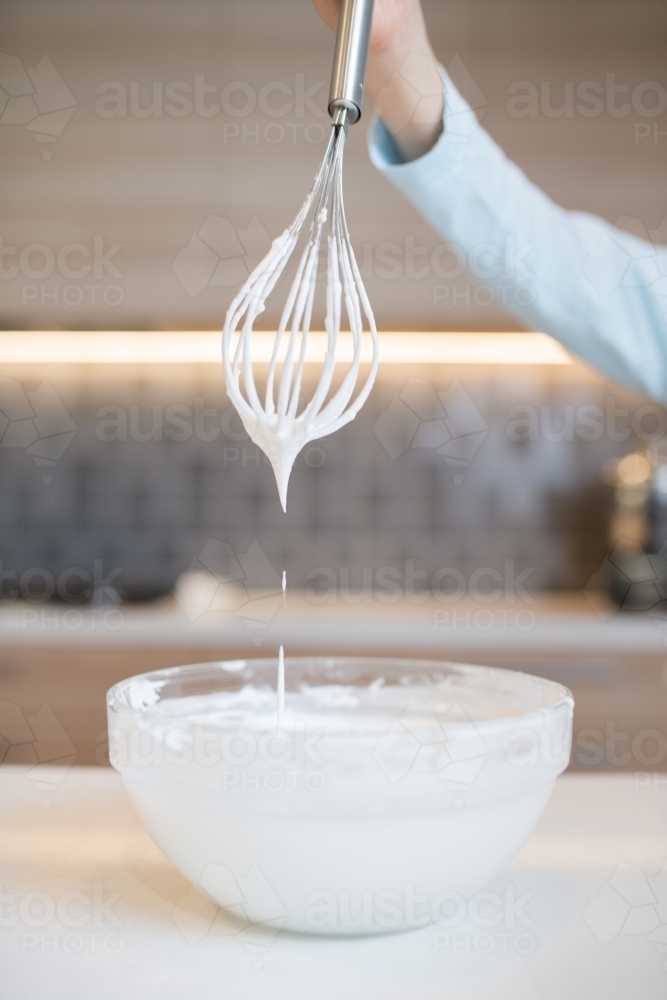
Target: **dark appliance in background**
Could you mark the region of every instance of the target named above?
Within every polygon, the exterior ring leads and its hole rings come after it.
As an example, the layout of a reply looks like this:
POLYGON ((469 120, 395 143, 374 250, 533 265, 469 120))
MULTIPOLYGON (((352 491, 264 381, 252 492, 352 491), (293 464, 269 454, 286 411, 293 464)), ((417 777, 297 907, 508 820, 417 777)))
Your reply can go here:
POLYGON ((611 504, 608 526, 609 547, 610 553, 605 562, 604 578, 608 591, 617 610, 647 612, 653 617, 667 622, 667 452, 662 444, 649 448, 639 448, 618 459, 609 460, 602 468, 602 479, 611 490, 611 504))

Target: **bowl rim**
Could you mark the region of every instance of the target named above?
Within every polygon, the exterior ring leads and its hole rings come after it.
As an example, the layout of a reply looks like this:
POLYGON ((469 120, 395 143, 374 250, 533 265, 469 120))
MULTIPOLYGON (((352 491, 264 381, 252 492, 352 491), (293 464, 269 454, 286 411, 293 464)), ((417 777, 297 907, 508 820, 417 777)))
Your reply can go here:
MULTIPOLYGON (((408 668, 412 671, 440 671, 444 668, 453 668, 460 673, 483 671, 501 677, 510 677, 519 683, 523 681, 532 685, 537 681, 557 695, 551 704, 528 709, 519 713, 494 716, 490 718, 470 719, 466 722, 447 722, 448 726, 477 729, 482 727, 490 736, 493 730, 503 730, 509 726, 519 729, 568 709, 571 719, 574 700, 572 693, 564 684, 537 675, 507 668, 457 662, 453 660, 440 660, 362 656, 295 656, 285 658, 286 673, 290 664, 353 665, 383 666, 393 669, 408 668)), ((247 667, 277 665, 277 656, 196 662, 149 671, 122 679, 109 688, 106 697, 107 709, 147 721, 165 722, 165 715, 153 706, 134 707, 124 696, 132 681, 167 681, 185 673, 224 671, 229 674, 239 673, 247 667)), ((207 727, 224 732, 240 728, 235 724, 207 723, 207 727)), ((181 726, 192 724, 186 717, 170 716, 170 721, 181 726)), ((376 734, 375 730, 354 727, 356 735, 376 734)), ((334 738, 345 734, 332 732, 326 735, 334 738)), ((245 723, 243 729, 254 730, 245 723)))

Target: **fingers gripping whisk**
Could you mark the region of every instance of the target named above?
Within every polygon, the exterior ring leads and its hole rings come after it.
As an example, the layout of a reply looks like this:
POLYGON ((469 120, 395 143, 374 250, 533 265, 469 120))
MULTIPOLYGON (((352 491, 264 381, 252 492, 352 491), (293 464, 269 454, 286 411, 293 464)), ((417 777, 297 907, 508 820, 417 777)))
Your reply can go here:
POLYGON ((354 418, 370 394, 378 368, 378 340, 375 322, 350 241, 343 204, 342 169, 348 110, 335 110, 331 138, 311 192, 291 226, 281 234, 242 287, 229 308, 223 331, 223 362, 227 391, 252 441, 265 451, 275 472, 280 498, 284 510, 290 471, 299 452, 308 442, 335 432, 354 418), (253 362, 253 325, 264 310, 266 300, 280 280, 303 234, 306 239, 275 335, 263 392, 258 391, 253 362), (310 398, 305 398, 304 371, 308 356, 319 263, 326 261, 325 333, 326 339, 318 380, 310 398), (342 361, 340 335, 344 315, 347 319, 353 358, 335 386, 336 365, 342 361), (373 353, 366 379, 360 379, 364 328, 370 332, 373 353))

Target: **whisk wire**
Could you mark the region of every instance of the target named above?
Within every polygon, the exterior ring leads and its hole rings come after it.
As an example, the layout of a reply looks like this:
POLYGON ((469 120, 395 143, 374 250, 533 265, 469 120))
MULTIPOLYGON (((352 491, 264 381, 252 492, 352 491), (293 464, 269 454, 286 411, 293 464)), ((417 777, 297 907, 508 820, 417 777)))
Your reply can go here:
POLYGON ((274 241, 270 250, 246 281, 229 308, 223 331, 223 362, 228 394, 235 406, 251 439, 266 452, 275 470, 281 501, 285 507, 288 477, 297 454, 308 441, 332 433, 353 419, 370 393, 378 368, 378 340, 375 322, 349 238, 343 202, 342 165, 346 134, 345 121, 336 119, 322 164, 309 194, 292 225, 274 241), (264 303, 280 279, 307 225, 307 235, 274 337, 262 406, 255 383, 252 345, 254 321, 264 310, 264 303), (299 410, 324 235, 327 224, 325 326, 327 341, 318 384, 311 399, 299 410), (346 314, 352 340, 353 358, 338 388, 332 393, 343 310, 346 314), (362 353, 364 319, 371 333, 373 354, 369 372, 355 399, 362 353), (232 349, 232 338, 240 326, 239 337, 232 349))
MULTIPOLYGON (((275 372, 283 337, 291 316, 300 289, 317 226, 322 227, 324 221, 320 219, 323 196, 323 185, 325 188, 330 172, 331 160, 336 138, 335 130, 332 130, 326 152, 310 193, 296 219, 288 231, 294 234, 295 244, 301 228, 305 222, 316 199, 318 199, 317 206, 311 224, 307 242, 299 263, 296 275, 291 286, 276 334, 267 379, 265 406, 267 414, 271 415, 275 414, 274 392, 275 372)), ((280 395, 284 381, 281 376, 280 395)), ((290 347, 294 335, 293 326, 290 347)), ((279 405, 278 412, 282 413, 279 405)))
POLYGON ((322 236, 328 213, 327 207, 335 174, 335 166, 344 137, 341 130, 333 130, 328 151, 328 158, 325 158, 326 166, 306 246, 302 256, 303 265, 293 282, 293 289, 298 289, 294 310, 291 335, 287 355, 284 362, 281 380, 279 414, 289 413, 296 417, 303 368, 303 364, 299 364, 295 385, 288 411, 286 403, 292 384, 294 349, 300 333, 301 339, 300 360, 305 357, 312 313, 312 305, 314 299, 322 236))

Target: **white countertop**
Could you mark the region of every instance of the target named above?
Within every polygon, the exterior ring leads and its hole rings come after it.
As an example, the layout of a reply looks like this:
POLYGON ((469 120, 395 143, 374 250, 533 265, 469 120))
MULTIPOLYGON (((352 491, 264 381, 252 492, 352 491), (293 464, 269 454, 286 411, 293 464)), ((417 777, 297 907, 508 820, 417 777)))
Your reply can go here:
POLYGON ((614 612, 603 594, 537 594, 521 599, 484 602, 467 598, 451 603, 418 595, 389 604, 375 599, 316 601, 311 594, 289 591, 284 605, 272 597, 256 612, 249 601, 234 610, 200 612, 189 618, 173 598, 144 605, 56 605, 21 602, 0 606, 0 646, 40 646, 177 647, 219 649, 236 651, 264 647, 274 649, 281 643, 292 652, 305 650, 339 654, 387 651, 414 656, 455 655, 469 651, 575 653, 664 655, 667 642, 667 620, 663 623, 645 613, 614 612), (265 613, 265 622, 256 620, 265 613))
POLYGON ((488 889, 504 899, 513 896, 517 910, 506 909, 501 924, 487 927, 465 921, 452 928, 433 927, 402 934, 362 939, 320 939, 281 935, 250 947, 215 918, 211 903, 194 892, 153 844, 133 812, 119 776, 108 769, 72 769, 64 775, 46 767, 36 777, 19 768, 0 768, 0 903, 0 995, 7 1000, 182 1000, 186 997, 201 1000, 302 1000, 376 1000, 484 1000, 663 1000, 667 993, 667 778, 663 775, 561 776, 543 818, 520 854, 488 889), (183 900, 188 893, 188 916, 183 920, 183 900))

